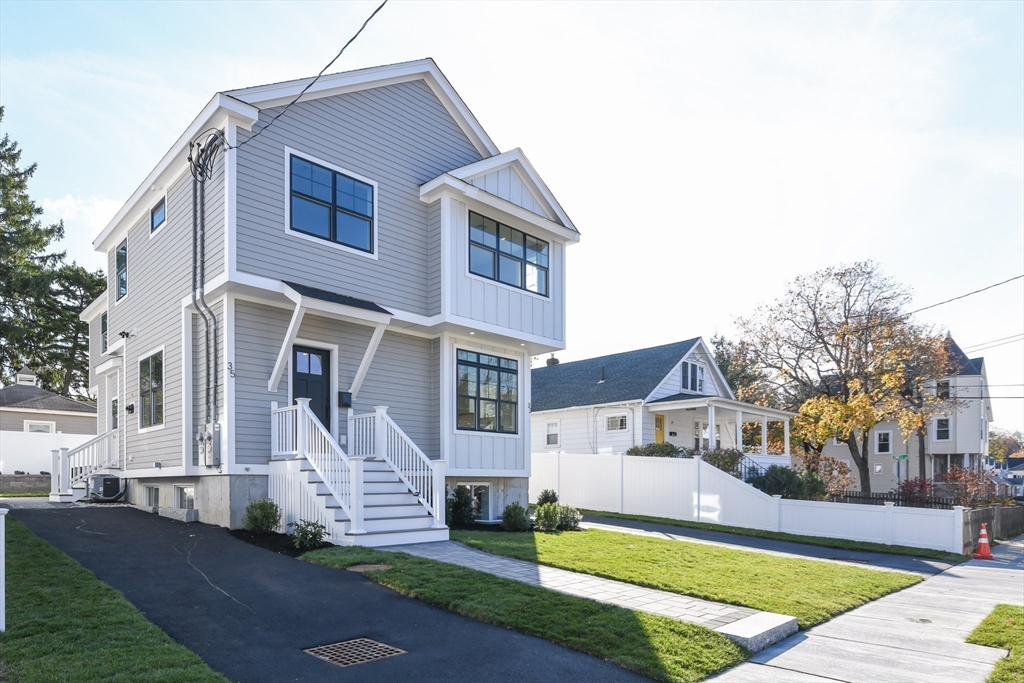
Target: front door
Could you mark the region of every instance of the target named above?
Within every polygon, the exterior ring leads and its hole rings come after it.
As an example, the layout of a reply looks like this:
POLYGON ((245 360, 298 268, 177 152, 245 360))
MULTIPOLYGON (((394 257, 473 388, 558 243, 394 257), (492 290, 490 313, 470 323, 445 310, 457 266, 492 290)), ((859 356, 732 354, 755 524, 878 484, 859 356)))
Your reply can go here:
POLYGON ((656 413, 655 418, 655 443, 659 444, 664 443, 665 438, 664 429, 664 416, 656 413))
POLYGON ((327 430, 331 431, 330 414, 330 356, 328 351, 297 346, 293 346, 292 389, 293 399, 302 398, 310 398, 310 408, 327 430))

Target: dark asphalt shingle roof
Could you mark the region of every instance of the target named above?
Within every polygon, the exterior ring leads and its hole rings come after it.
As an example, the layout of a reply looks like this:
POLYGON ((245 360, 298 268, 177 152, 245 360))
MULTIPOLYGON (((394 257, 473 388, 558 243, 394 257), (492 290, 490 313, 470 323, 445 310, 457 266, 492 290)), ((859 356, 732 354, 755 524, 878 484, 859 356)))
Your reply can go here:
POLYGON ((4 407, 43 411, 55 410, 96 414, 96 407, 94 403, 79 401, 53 393, 35 386, 14 384, 0 389, 0 408, 4 407))
POLYGON ((531 411, 554 410, 564 408, 645 399, 700 339, 695 338, 677 343, 533 369, 531 375, 531 411), (604 381, 600 382, 603 373, 604 381))
POLYGON ((708 395, 686 392, 682 392, 651 401, 651 403, 668 402, 700 398, 708 398, 708 395))
POLYGON ((946 341, 948 349, 950 353, 952 366, 952 375, 980 375, 983 363, 983 358, 969 359, 954 340, 951 336, 947 335, 946 341))
POLYGON ((371 311, 390 315, 391 313, 373 302, 344 295, 287 281, 282 281, 287 285, 303 296, 371 311))

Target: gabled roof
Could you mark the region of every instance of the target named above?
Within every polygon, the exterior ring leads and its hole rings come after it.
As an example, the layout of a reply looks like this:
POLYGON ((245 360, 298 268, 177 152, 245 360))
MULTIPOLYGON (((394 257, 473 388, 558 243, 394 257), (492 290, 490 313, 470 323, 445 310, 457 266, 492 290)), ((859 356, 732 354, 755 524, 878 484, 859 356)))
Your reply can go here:
POLYGON ((90 414, 96 414, 96 407, 94 403, 82 402, 33 386, 15 384, 0 389, 0 408, 16 408, 25 410, 78 412, 90 414))
POLYGON ((952 366, 951 375, 957 376, 966 375, 980 375, 982 370, 983 358, 969 359, 949 334, 947 334, 946 340, 947 350, 949 351, 952 366))
POLYGON ((535 412, 580 406, 597 405, 646 399, 659 385, 668 374, 699 341, 699 337, 676 343, 533 369, 531 375, 531 410, 535 412))

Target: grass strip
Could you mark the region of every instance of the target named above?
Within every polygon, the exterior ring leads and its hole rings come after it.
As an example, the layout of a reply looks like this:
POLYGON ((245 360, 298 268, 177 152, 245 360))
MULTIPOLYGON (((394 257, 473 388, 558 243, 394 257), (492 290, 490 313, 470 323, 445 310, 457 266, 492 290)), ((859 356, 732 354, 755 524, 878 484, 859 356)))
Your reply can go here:
POLYGON ((997 662, 993 671, 987 679, 988 683, 1019 683, 1024 680, 1024 607, 1003 604, 997 606, 986 618, 968 637, 966 642, 986 646, 1007 649, 1011 652, 1009 656, 997 662))
POLYGON ((0 498, 12 498, 35 497, 48 497, 50 492, 4 492, 0 491, 0 498))
POLYGON ((343 568, 359 564, 388 564, 392 569, 366 571, 366 576, 401 593, 466 616, 542 638, 603 659, 660 681, 683 682, 698 681, 745 659, 747 655, 742 648, 722 635, 703 627, 560 593, 466 568, 398 553, 356 547, 336 548, 308 552, 302 559, 329 567, 343 568))
POLYGON ((773 540, 785 541, 830 548, 865 551, 909 556, 958 563, 968 560, 971 556, 938 550, 897 545, 889 545, 870 542, 802 535, 780 532, 767 531, 716 524, 638 515, 589 510, 581 510, 585 515, 663 524, 687 528, 698 529, 773 540))
POLYGON ((528 532, 520 533, 468 531, 451 531, 451 538, 482 551, 652 588, 796 617, 802 629, 819 624, 842 612, 919 582, 921 577, 909 573, 875 570, 841 564, 791 558, 693 543, 591 529, 586 531, 555 533, 528 532))
POLYGON ((173 641, 167 634, 150 622, 117 591, 102 582, 74 560, 31 532, 28 528, 8 514, 6 519, 7 587, 7 631, 0 635, 0 680, 14 683, 95 681, 173 683, 210 682, 226 683, 226 679, 212 670, 194 653, 173 641))

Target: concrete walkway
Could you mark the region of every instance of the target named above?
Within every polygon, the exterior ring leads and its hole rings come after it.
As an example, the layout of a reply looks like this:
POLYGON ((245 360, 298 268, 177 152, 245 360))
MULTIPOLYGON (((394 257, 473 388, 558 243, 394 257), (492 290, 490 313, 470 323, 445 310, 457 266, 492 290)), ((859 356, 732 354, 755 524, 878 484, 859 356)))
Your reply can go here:
POLYGON ((884 681, 895 683, 983 683, 1005 651, 964 643, 970 632, 999 604, 1024 605, 1024 536, 993 549, 997 561, 971 561, 954 567, 926 581, 863 606, 769 648, 740 665, 710 680, 720 683, 749 683, 783 681, 801 683, 884 681))
POLYGON ((794 558, 835 562, 884 570, 894 570, 914 573, 924 576, 933 576, 953 566, 951 562, 867 551, 831 548, 789 541, 783 541, 673 525, 590 515, 585 515, 583 519, 585 528, 595 528, 624 533, 633 533, 666 539, 709 544, 717 546, 794 558))
POLYGON ((563 593, 696 624, 718 631, 755 653, 797 632, 798 626, 794 617, 714 602, 547 566, 486 553, 452 541, 385 548, 433 560, 461 566, 563 593))

